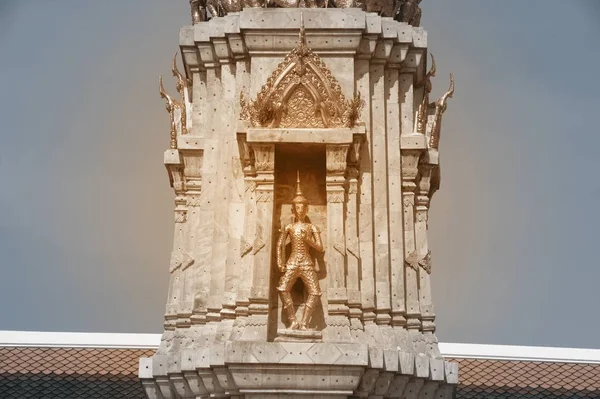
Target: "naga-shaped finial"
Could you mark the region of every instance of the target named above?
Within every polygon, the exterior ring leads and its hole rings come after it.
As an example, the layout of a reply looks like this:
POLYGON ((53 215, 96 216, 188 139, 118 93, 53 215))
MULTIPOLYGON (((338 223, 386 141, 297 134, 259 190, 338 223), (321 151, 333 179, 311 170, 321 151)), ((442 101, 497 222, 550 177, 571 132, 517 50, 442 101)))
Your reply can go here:
POLYGON ((191 82, 183 76, 179 70, 178 71, 176 60, 178 53, 179 52, 176 52, 173 58, 172 65, 172 72, 173 76, 177 78, 176 88, 179 93, 183 96, 184 94, 184 89, 188 88, 191 84, 191 82))
POLYGON ((161 98, 163 98, 167 101, 165 106, 170 115, 170 149, 177 149, 176 136, 176 128, 174 112, 177 102, 165 91, 163 83, 162 74, 159 78, 159 91, 161 98))
POLYGON ((434 103, 435 109, 434 119, 431 132, 430 141, 430 147, 437 149, 439 144, 440 134, 441 130, 442 116, 447 108, 447 99, 453 97, 455 87, 453 74, 451 72, 450 77, 450 86, 447 92, 439 99, 434 103))
POLYGON ((187 103, 187 91, 190 85, 190 81, 184 77, 178 69, 176 59, 179 52, 176 52, 173 59, 172 66, 172 72, 173 76, 177 78, 176 89, 181 97, 181 104, 183 105, 181 108, 181 126, 182 134, 184 135, 188 133, 187 128, 187 117, 185 104, 187 103))
POLYGON ((307 42, 306 37, 304 22, 303 12, 301 12, 300 19, 300 28, 299 32, 300 48, 301 53, 304 55, 308 52, 308 46, 307 42))
POLYGON ((432 87, 431 78, 435 76, 436 72, 436 67, 434 55, 430 53, 432 61, 430 69, 425 76, 420 82, 415 85, 415 87, 423 87, 424 89, 423 98, 421 103, 419 106, 417 116, 417 126, 416 130, 418 133, 425 134, 426 133, 426 129, 428 114, 428 108, 430 107, 429 100, 429 95, 432 91, 432 87))
POLYGON ((189 82, 181 73, 177 68, 176 61, 177 53, 175 53, 172 65, 172 75, 177 78, 176 87, 181 99, 177 100, 170 96, 166 91, 163 84, 162 74, 159 79, 159 90, 161 97, 167 101, 166 108, 170 115, 170 149, 177 149, 177 128, 179 123, 181 130, 181 134, 183 135, 188 133, 187 128, 187 118, 186 114, 187 92, 189 86, 189 82), (176 111, 180 112, 176 116, 176 111))

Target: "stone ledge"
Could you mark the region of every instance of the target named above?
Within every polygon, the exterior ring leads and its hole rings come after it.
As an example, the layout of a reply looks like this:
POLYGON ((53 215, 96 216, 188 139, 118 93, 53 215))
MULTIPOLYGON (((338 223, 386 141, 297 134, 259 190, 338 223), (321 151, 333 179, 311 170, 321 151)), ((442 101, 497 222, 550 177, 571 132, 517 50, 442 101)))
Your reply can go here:
POLYGON ((177 145, 178 149, 183 150, 200 150, 204 149, 205 139, 201 137, 188 134, 189 135, 177 136, 177 145))
POLYGON ((293 129, 277 128, 248 128, 246 139, 249 142, 285 143, 326 144, 349 144, 353 142, 354 134, 364 134, 364 126, 358 126, 354 128, 337 128, 315 129, 309 129, 297 128, 293 129))
POLYGON ((369 365, 368 354, 368 348, 367 344, 350 343, 346 344, 338 343, 312 343, 290 342, 248 342, 239 341, 235 342, 227 342, 225 350, 225 364, 257 364, 262 363, 295 365, 299 364, 312 365, 348 365, 365 366, 369 365))

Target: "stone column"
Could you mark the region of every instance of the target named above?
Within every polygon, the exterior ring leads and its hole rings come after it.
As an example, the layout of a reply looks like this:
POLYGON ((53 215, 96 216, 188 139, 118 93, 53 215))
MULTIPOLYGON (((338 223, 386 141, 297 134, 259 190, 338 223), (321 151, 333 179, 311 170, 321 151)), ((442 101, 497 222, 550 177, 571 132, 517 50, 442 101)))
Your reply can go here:
POLYGON ((431 175, 433 166, 428 164, 423 164, 418 166, 420 171, 417 188, 415 232, 416 250, 419 259, 419 298, 423 333, 432 335, 435 330, 435 315, 431 292, 431 283, 430 279, 431 269, 431 255, 428 247, 427 230, 429 204, 430 198, 429 198, 431 175))
MULTIPOLYGON (((221 319, 220 312, 223 305, 227 267, 227 258, 229 234, 229 214, 230 186, 232 182, 231 169, 231 153, 235 138, 234 127, 231 122, 235 120, 233 104, 233 99, 235 88, 235 64, 219 59, 222 63, 220 67, 220 96, 213 103, 216 108, 213 123, 214 134, 218 144, 218 154, 214 199, 215 200, 213 242, 211 268, 211 280, 207 319, 209 321, 217 321, 221 319)), ((215 52, 217 52, 217 47, 215 43, 215 52)))
MULTIPOLYGON (((230 220, 230 215, 235 215, 235 209, 241 209, 241 200, 238 193, 237 179, 233 171, 239 168, 239 162, 234 166, 235 157, 232 155, 237 153, 237 143, 235 131, 236 77, 236 67, 234 62, 229 58, 230 54, 225 50, 221 50, 221 96, 219 103, 219 117, 215 120, 220 144, 219 168, 217 174, 216 200, 218 204, 215 213, 215 225, 212 260, 213 270, 211 277, 211 296, 209 304, 209 320, 220 320, 224 314, 227 318, 233 318, 235 302, 233 295, 234 289, 232 285, 236 285, 237 277, 235 264, 237 258, 239 245, 238 241, 241 234, 241 227, 237 219, 230 220)), ((227 48, 226 44, 222 44, 218 48, 227 48)), ((214 50, 217 52, 217 43, 214 50)))
POLYGON ((178 309, 178 327, 187 327, 190 325, 193 308, 193 292, 187 288, 191 287, 190 281, 193 277, 195 263, 193 245, 190 236, 194 236, 193 225, 190 221, 196 222, 198 218, 199 197, 202 189, 202 178, 203 150, 200 148, 188 151, 183 155, 183 171, 185 183, 185 197, 181 198, 180 207, 186 206, 185 221, 181 226, 183 235, 177 263, 182 262, 179 266, 173 263, 172 267, 180 267, 181 290, 177 293, 181 298, 178 309))
MULTIPOLYGON (((247 256, 251 249, 249 242, 249 218, 254 216, 253 209, 253 185, 254 166, 250 158, 249 147, 243 134, 242 141, 238 135, 238 140, 231 144, 231 153, 234 154, 232 167, 233 177, 230 187, 230 213, 234 216, 230 220, 231 230, 229 235, 227 273, 227 281, 225 287, 225 296, 223 314, 231 318, 236 318, 239 297, 243 296, 247 313, 247 300, 249 293, 249 265, 247 256)), ((249 84, 249 75, 247 71, 247 63, 242 54, 236 59, 235 93, 245 92, 249 84)), ((240 113, 239 101, 233 101, 232 109, 238 118, 240 113)))
POLYGON ((171 184, 175 192, 175 201, 174 220, 175 224, 173 246, 169 268, 170 278, 164 326, 166 330, 174 330, 178 322, 178 313, 180 313, 180 304, 183 299, 183 284, 182 267, 183 263, 191 263, 193 259, 184 259, 187 252, 185 250, 185 234, 184 227, 186 220, 187 209, 184 188, 183 170, 182 165, 183 163, 178 150, 172 149, 166 151, 164 155, 165 166, 167 167, 171 184))
POLYGON ((242 134, 238 133, 238 143, 240 156, 244 178, 244 190, 243 197, 244 203, 243 232, 240 238, 239 254, 240 260, 238 273, 239 275, 239 282, 236 295, 235 309, 236 321, 235 319, 231 340, 239 339, 243 331, 246 320, 249 313, 249 307, 250 303, 249 299, 253 278, 253 273, 254 255, 253 251, 254 239, 256 231, 256 200, 255 196, 256 182, 256 172, 254 162, 254 156, 251 148, 246 141, 246 133, 242 134))
POLYGON ((346 160, 349 144, 326 144, 326 184, 327 206, 327 240, 325 256, 325 262, 327 270, 327 311, 326 322, 327 326, 324 336, 325 341, 351 341, 349 318, 348 299, 345 277, 345 267, 346 253, 344 227, 345 184, 346 160))
POLYGON ((386 90, 387 108, 386 117, 388 122, 387 129, 387 145, 388 205, 389 209, 388 218, 390 235, 389 239, 390 251, 390 274, 391 296, 391 325, 399 327, 406 327, 405 315, 406 311, 405 302, 404 269, 404 240, 401 232, 403 228, 403 213, 401 179, 400 129, 399 86, 400 82, 398 69, 388 69, 386 73, 386 90))
MULTIPOLYGON (((373 251, 373 244, 372 173, 372 149, 371 128, 367 126, 367 137, 362 149, 360 158, 359 193, 358 219, 359 233, 361 278, 360 282, 362 318, 364 324, 372 324, 375 319, 375 289, 373 251)), ((360 59, 355 61, 355 74, 357 91, 361 93, 363 98, 370 99, 370 73, 369 62, 370 52, 362 56, 368 59, 360 59)), ((362 119, 370 122, 370 102, 362 112, 362 119)))
POLYGON ((406 306, 407 328, 410 330, 418 331, 421 325, 418 292, 418 261, 416 252, 415 239, 414 209, 416 184, 415 181, 418 171, 417 166, 420 150, 406 150, 402 149, 402 191, 404 226, 404 250, 405 262, 406 306))
POLYGON ((361 298, 359 274, 360 270, 360 251, 358 225, 358 204, 359 196, 358 191, 359 181, 358 183, 360 154, 362 149, 363 137, 356 137, 350 150, 347 174, 348 194, 346 204, 345 230, 346 234, 347 288, 349 313, 352 331, 363 330, 361 303, 361 298))
MULTIPOLYGON (((375 247, 374 259, 375 263, 375 272, 376 324, 381 325, 388 325, 391 319, 390 286, 389 270, 390 266, 389 251, 389 243, 387 195, 388 184, 387 177, 386 113, 384 64, 381 60, 378 64, 372 63, 370 73, 372 91, 371 96, 371 116, 372 138, 373 173, 373 220, 375 247)), ((378 43, 378 47, 382 47, 382 43, 378 43)))
POLYGON ((195 126, 196 133, 203 137, 204 147, 204 161, 202 170, 203 182, 203 191, 195 196, 198 203, 197 217, 191 226, 193 233, 190 238, 193 242, 195 261, 192 278, 193 285, 187 289, 193 292, 193 298, 194 304, 192 322, 198 324, 204 324, 207 320, 212 274, 215 270, 212 263, 213 257, 213 244, 215 225, 215 211, 217 207, 217 197, 216 192, 218 185, 217 177, 219 168, 220 147, 218 110, 219 106, 218 100, 221 96, 221 73, 220 66, 209 41, 203 41, 197 46, 201 49, 199 53, 206 71, 206 97, 201 112, 205 112, 204 123, 200 126, 195 126))
POLYGON ((252 284, 250 291, 248 310, 249 318, 246 323, 241 340, 267 340, 267 330, 269 303, 269 293, 270 275, 272 268, 272 253, 273 225, 275 148, 274 144, 252 143, 252 149, 255 155, 256 183, 255 193, 256 205, 256 219, 254 239, 252 245, 253 249, 252 268, 252 284))
MULTIPOLYGON (((406 70, 399 74, 399 98, 401 105, 401 156, 402 164, 401 168, 402 182, 402 202, 404 229, 404 256, 406 308, 407 330, 418 331, 421 325, 418 292, 418 271, 416 267, 416 260, 414 226, 414 209, 416 185, 415 181, 418 171, 417 167, 421 150, 416 147, 413 138, 414 112, 413 71, 406 65, 406 70)), ((410 58, 414 63, 414 54, 410 58)))

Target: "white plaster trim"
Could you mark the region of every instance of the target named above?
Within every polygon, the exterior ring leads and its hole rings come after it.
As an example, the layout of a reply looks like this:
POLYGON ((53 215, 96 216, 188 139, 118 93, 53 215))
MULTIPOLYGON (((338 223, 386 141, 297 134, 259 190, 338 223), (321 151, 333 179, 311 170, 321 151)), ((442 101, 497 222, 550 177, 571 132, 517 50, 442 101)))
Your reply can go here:
POLYGON ((441 353, 444 357, 498 360, 523 361, 549 362, 570 363, 581 363, 600 364, 600 349, 595 349, 544 347, 522 346, 498 345, 468 344, 448 343, 439 343, 439 348, 441 353))
POLYGON ((84 333, 62 332, 44 332, 22 331, 0 331, 0 347, 62 347, 85 348, 118 348, 141 349, 154 349, 158 347, 161 338, 161 334, 124 333, 84 333))
MULTIPOLYGON (((160 342, 161 334, 91 333, 56 332, 6 331, 0 331, 0 347, 62 347, 85 348, 118 348, 141 349, 156 349, 160 342)), ((440 351, 444 357, 498 360, 550 362, 600 364, 600 349, 591 349, 569 348, 493 345, 446 343, 439 343, 440 351)))

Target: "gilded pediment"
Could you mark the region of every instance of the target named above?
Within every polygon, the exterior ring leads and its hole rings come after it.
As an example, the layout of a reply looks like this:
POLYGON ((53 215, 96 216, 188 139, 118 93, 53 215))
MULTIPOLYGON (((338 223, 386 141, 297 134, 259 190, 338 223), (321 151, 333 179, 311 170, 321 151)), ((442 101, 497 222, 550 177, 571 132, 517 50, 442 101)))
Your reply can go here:
POLYGON ((249 121, 253 127, 286 128, 330 128, 353 127, 358 121, 363 103, 359 94, 350 100, 346 100, 340 85, 321 58, 309 48, 306 42, 304 26, 300 30, 300 44, 289 53, 273 72, 262 87, 255 100, 247 101, 242 92, 240 96, 241 108, 240 119, 249 121))

